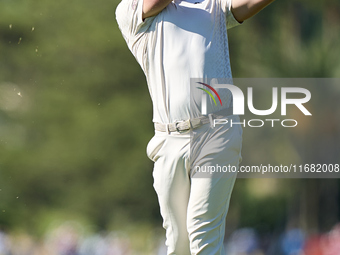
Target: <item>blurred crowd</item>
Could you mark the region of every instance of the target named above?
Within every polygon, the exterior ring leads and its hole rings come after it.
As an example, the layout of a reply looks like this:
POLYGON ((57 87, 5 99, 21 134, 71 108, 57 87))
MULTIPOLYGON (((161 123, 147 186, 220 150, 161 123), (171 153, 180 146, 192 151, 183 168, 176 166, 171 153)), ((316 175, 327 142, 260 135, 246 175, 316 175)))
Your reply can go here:
MULTIPOLYGON (((0 231, 0 255, 131 255, 135 254, 158 255, 166 255, 166 248, 163 240, 158 243, 158 247, 154 247, 154 251, 138 251, 133 248, 133 240, 126 235, 119 232, 112 232, 101 234, 83 235, 74 224, 64 223, 47 233, 45 237, 39 242, 35 241, 31 236, 24 234, 10 234, 0 231)), ((253 228, 244 228, 234 231, 230 236, 225 244, 226 250, 226 255, 340 255, 340 224, 336 224, 329 232, 323 234, 308 236, 300 229, 290 229, 275 238, 264 238, 259 236, 253 228)))
POLYGON ((300 229, 290 229, 280 235, 276 238, 259 238, 254 229, 246 228, 238 230, 234 232, 226 245, 226 254, 229 255, 284 255, 340 255, 340 224, 336 224, 330 232, 323 234, 306 236, 306 234, 300 229))
POLYGON ((0 231, 0 255, 121 255, 132 254, 132 250, 129 238, 123 234, 118 232, 113 232, 102 234, 83 235, 77 226, 72 223, 65 223, 50 231, 40 242, 35 240, 30 235, 22 234, 10 235, 0 231))

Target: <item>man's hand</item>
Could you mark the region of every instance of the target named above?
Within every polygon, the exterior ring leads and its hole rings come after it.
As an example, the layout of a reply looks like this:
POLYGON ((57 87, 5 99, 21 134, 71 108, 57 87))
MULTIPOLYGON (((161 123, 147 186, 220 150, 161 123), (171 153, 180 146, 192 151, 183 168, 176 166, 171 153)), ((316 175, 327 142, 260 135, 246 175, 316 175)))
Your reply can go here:
POLYGON ((237 21, 242 22, 247 19, 251 17, 257 13, 269 4, 275 0, 232 0, 232 7, 231 9, 234 16, 237 21))
POLYGON ((144 0, 143 3, 143 14, 142 16, 143 20, 146 18, 157 15, 159 13, 173 0, 144 0))

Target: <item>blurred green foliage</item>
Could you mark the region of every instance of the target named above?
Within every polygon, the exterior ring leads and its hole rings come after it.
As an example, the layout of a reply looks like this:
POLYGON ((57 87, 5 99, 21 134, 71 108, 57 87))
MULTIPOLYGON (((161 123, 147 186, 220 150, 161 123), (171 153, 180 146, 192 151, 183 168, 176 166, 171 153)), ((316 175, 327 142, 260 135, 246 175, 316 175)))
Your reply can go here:
MULTIPOLYGON (((0 5, 0 211, 0 227, 11 229, 24 229, 35 234, 42 233, 52 218, 74 218, 93 225, 96 230, 122 227, 126 224, 145 222, 160 225, 161 220, 156 197, 152 185, 152 162, 146 157, 145 148, 153 133, 151 102, 143 73, 127 47, 116 24, 114 13, 118 1, 83 1, 1 0, 0 5)), ((277 1, 241 26, 229 31, 229 39, 233 72, 235 77, 340 77, 340 33, 340 1, 297 0, 293 1, 277 1)), ((308 185, 308 180, 278 180, 271 195, 255 196, 251 187, 257 180, 239 180, 235 188, 228 225, 254 226, 263 231, 270 231, 284 224, 300 205, 295 193, 308 185)), ((332 180, 335 193, 339 196, 338 181, 332 180)), ((322 186, 321 181, 310 188, 322 186)), ((339 215, 335 212, 335 221, 339 215)))

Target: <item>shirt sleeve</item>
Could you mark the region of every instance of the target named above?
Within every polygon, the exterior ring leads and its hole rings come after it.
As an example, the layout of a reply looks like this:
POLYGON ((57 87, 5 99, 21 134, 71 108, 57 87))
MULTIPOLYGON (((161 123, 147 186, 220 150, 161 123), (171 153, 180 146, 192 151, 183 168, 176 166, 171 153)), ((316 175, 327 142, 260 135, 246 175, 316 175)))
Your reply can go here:
POLYGON ((143 22, 142 15, 143 0, 122 0, 117 7, 115 13, 117 22, 120 30, 121 30, 122 34, 128 45, 131 51, 134 45, 138 40, 147 30, 150 26, 152 18, 146 18, 143 22))
POLYGON ((222 7, 224 12, 225 12, 226 16, 227 29, 229 29, 233 27, 237 26, 243 23, 244 22, 238 22, 235 18, 231 10, 231 6, 232 0, 221 0, 222 7))

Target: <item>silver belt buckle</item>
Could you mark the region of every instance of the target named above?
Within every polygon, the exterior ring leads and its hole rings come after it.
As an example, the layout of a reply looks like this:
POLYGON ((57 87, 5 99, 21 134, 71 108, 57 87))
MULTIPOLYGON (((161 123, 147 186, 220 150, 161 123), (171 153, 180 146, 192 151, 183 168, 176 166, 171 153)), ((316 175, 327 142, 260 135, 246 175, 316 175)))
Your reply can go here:
POLYGON ((184 122, 184 120, 178 120, 180 121, 175 120, 175 127, 178 133, 179 132, 182 130, 179 130, 178 124, 182 122, 184 122))

